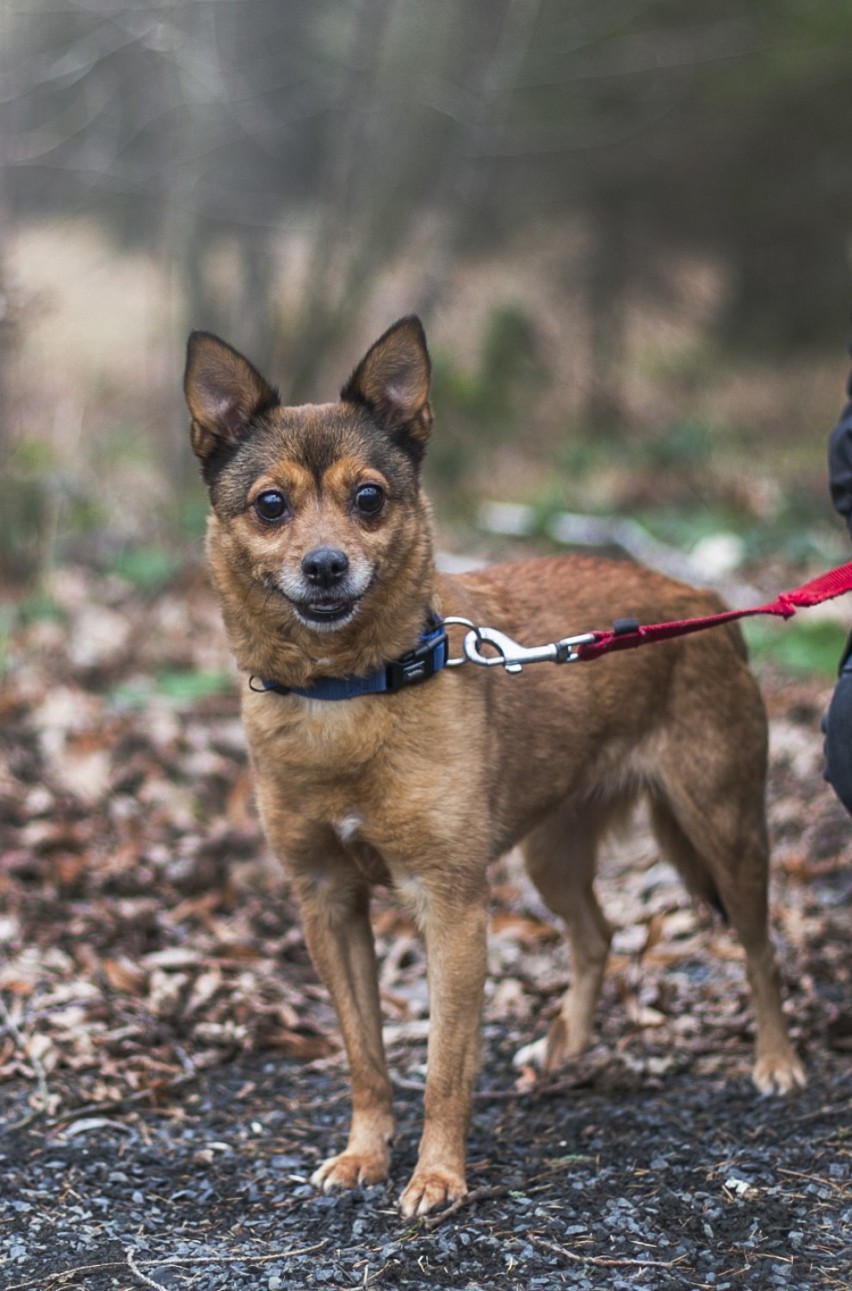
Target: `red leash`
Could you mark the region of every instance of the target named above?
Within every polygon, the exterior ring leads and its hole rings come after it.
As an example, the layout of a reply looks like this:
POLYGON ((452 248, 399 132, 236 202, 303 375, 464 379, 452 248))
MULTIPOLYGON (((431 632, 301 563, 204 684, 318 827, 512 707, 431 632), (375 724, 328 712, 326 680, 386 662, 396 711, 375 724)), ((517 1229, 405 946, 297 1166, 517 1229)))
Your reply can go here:
POLYGON ((635 620, 622 620, 614 624, 612 629, 592 632, 593 641, 576 645, 576 657, 581 660, 592 659, 611 651, 635 648, 643 644, 684 635, 746 617, 765 614, 789 618, 795 614, 797 609, 808 607, 830 600, 852 590, 852 562, 848 562, 821 575, 800 587, 780 594, 767 604, 750 608, 730 610, 708 616, 653 625, 642 626, 635 620))

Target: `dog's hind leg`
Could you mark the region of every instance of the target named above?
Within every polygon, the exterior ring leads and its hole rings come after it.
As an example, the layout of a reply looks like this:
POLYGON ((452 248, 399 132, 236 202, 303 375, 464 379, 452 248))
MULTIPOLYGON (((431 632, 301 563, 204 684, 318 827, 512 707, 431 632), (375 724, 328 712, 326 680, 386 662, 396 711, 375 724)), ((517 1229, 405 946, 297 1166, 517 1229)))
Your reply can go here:
POLYGON ((763 1093, 785 1093, 805 1083, 805 1073, 789 1041, 782 1010, 780 975, 768 927, 768 886, 769 854, 763 800, 762 751, 745 730, 712 740, 705 719, 704 757, 699 759, 676 748, 663 758, 661 790, 652 795, 652 822, 664 852, 680 872, 688 888, 717 906, 729 921, 743 946, 756 1026, 756 1055, 752 1074, 755 1085, 763 1093))
POLYGON ((521 846, 527 870, 547 906, 564 921, 568 942, 572 976, 571 982, 545 1038, 527 1047, 516 1056, 516 1063, 530 1062, 545 1071, 556 1070, 566 1059, 581 1053, 590 1043, 593 1027, 593 1016, 603 977, 613 933, 600 907, 593 887, 598 844, 605 822, 591 806, 578 809, 567 806, 555 813, 528 835, 521 846))

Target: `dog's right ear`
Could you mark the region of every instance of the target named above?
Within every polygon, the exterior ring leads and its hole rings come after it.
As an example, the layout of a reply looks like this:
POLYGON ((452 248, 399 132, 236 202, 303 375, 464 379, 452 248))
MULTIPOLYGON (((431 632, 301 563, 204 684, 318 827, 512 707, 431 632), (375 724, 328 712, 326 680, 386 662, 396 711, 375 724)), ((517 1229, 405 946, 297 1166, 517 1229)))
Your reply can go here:
POLYGON ((280 404, 278 393, 242 355, 217 337, 205 332, 195 331, 189 336, 184 382, 185 397, 192 418, 190 434, 193 450, 203 463, 218 449, 236 446, 245 436, 253 420, 262 413, 280 404))

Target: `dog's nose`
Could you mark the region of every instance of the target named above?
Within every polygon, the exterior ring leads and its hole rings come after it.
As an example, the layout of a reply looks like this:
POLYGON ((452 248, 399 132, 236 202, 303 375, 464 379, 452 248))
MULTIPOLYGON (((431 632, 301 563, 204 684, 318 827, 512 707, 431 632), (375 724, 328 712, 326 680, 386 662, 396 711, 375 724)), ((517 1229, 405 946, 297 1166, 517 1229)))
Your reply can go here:
POLYGON ((326 590, 331 589, 343 579, 349 568, 349 559, 343 551, 329 547, 318 547, 304 556, 301 563, 302 571, 307 581, 314 586, 326 590))

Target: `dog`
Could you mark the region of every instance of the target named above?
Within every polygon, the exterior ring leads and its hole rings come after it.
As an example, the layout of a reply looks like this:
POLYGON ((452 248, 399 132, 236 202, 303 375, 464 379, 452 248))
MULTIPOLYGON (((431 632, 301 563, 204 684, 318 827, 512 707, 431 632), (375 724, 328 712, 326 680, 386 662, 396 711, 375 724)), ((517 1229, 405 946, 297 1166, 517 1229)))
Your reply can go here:
POLYGON ((436 572, 430 511, 420 480, 431 427, 429 355, 422 325, 413 315, 397 322, 372 345, 332 404, 287 406, 250 361, 211 333, 192 333, 184 378, 192 441, 212 503, 205 549, 232 651, 243 676, 242 711, 262 823, 270 845, 286 864, 299 902, 309 954, 335 1006, 350 1067, 352 1102, 349 1142, 317 1169, 312 1182, 325 1190, 380 1183, 388 1177, 393 1124, 369 907, 372 885, 390 883, 413 914, 426 943, 431 1014, 423 1127, 416 1168, 399 1201, 404 1217, 419 1216, 465 1195, 465 1148, 486 964, 487 869, 491 862, 519 844, 527 871, 548 907, 565 922, 572 983, 538 1049, 546 1072, 587 1047, 612 934, 592 889, 599 839, 643 795, 659 842, 692 893, 721 909, 743 943, 756 1023, 755 1085, 764 1093, 786 1093, 806 1081, 783 1021, 779 974, 767 927, 766 718, 739 631, 730 625, 573 667, 532 666, 513 678, 498 668, 448 666, 443 618, 456 615, 523 640, 553 640, 628 613, 641 621, 678 620, 719 610, 719 598, 639 566, 583 556, 559 556, 509 563, 452 578, 436 572))

